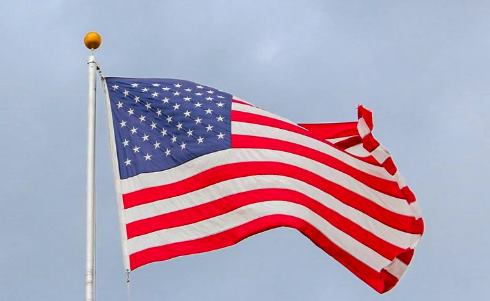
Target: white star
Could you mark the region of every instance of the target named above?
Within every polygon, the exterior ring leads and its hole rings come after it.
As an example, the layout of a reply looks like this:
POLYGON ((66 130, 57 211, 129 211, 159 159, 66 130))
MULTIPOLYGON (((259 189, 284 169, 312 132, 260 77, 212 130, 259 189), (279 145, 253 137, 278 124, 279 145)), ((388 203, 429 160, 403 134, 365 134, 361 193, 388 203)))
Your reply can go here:
POLYGON ((134 153, 139 153, 139 151, 140 147, 136 146, 132 149, 134 153))
POLYGON ((146 121, 146 116, 142 115, 139 117, 140 122, 142 122, 146 121))
POLYGON ((120 87, 117 85, 113 85, 112 87, 114 91, 118 89, 120 87))
POLYGON ((123 107, 123 104, 120 100, 117 104, 117 108, 119 109, 123 107))
POLYGON ((158 110, 156 112, 157 116, 161 116, 162 113, 160 109, 156 109, 158 110))
POLYGON ((219 141, 219 139, 224 139, 224 134, 220 132, 217 136, 219 141))
POLYGON ((148 90, 148 88, 144 88, 143 87, 142 92, 147 92, 148 90))
POLYGON ((169 98, 165 97, 166 98, 162 99, 163 104, 164 103, 168 103, 169 102, 169 98))
POLYGON ((211 97, 206 97, 205 99, 209 101, 211 101, 215 98, 211 97))
POLYGON ((217 104, 218 107, 223 107, 224 105, 224 103, 220 102, 218 103, 217 104))
POLYGON ((130 85, 134 88, 138 87, 139 84, 138 83, 134 83, 130 85))
POLYGON ((190 130, 190 128, 187 132, 188 137, 192 136, 193 134, 193 130, 190 130))
POLYGON ((173 85, 177 88, 180 88, 182 85, 179 83, 173 85))
POLYGON ((199 92, 198 92, 196 93, 195 94, 195 95, 200 96, 203 94, 199 92))
POLYGON ((183 126, 183 124, 179 122, 176 126, 178 130, 181 130, 183 126))
POLYGON ((129 140, 125 139, 122 143, 124 147, 127 147, 129 144, 129 140))
POLYGON ((125 127, 127 122, 123 120, 120 122, 120 124, 121 128, 125 127))
POLYGON ((224 118, 220 115, 216 118, 217 120, 218 121, 223 122, 224 120, 224 118))
POLYGON ((199 144, 203 143, 204 139, 204 137, 203 139, 200 135, 197 139, 198 143, 199 144))
POLYGON ((179 96, 180 94, 181 93, 177 91, 172 94, 175 96, 179 96))
POLYGON ((153 120, 150 126, 152 128, 150 129, 155 129, 157 127, 155 122, 153 120))
POLYGON ((194 120, 196 124, 196 125, 201 123, 202 121, 203 120, 199 117, 198 117, 194 120))
POLYGON ((168 156, 171 154, 171 150, 167 148, 165 151, 165 155, 168 156))
POLYGON ((136 134, 138 129, 133 126, 134 127, 130 130, 131 134, 136 134))
POLYGON ((188 110, 187 109, 184 113, 185 118, 186 117, 190 117, 191 112, 188 110))
POLYGON ((174 110, 178 110, 180 108, 180 104, 176 104, 173 106, 174 110))
POLYGON ((184 97, 183 100, 187 102, 189 102, 191 99, 191 97, 184 97))
POLYGON ((151 105, 148 101, 145 105, 145 106, 147 110, 151 109, 151 105))
POLYGON ((180 146, 183 151, 186 147, 186 143, 182 142, 180 146))
POLYGON ((196 87, 196 88, 201 89, 203 89, 203 86, 199 85, 197 86, 196 87))
POLYGON ((206 114, 212 114, 212 112, 213 110, 209 108, 205 110, 206 114))
POLYGON ((160 148, 160 142, 156 141, 153 145, 155 149, 160 148))
POLYGON ((145 134, 142 138, 143 138, 143 141, 148 141, 149 139, 149 135, 145 134))
POLYGON ((135 96, 134 101, 136 102, 134 103, 139 103, 140 99, 140 97, 139 96, 135 96))
POLYGON ((162 90, 167 91, 171 90, 170 89, 170 88, 166 86, 167 87, 163 87, 162 90))
POLYGON ((172 143, 175 143, 177 140, 177 138, 174 134, 171 139, 172 143))
POLYGON ((145 156, 144 155, 145 161, 151 160, 152 155, 148 154, 147 152, 145 156))
POLYGON ((208 94, 212 94, 215 92, 211 90, 208 90, 207 92, 208 94))
POLYGON ((220 95, 216 96, 221 99, 226 98, 224 96, 220 95))
POLYGON ((162 129, 161 132, 162 136, 166 136, 167 134, 167 130, 166 129, 162 129))
POLYGON ((189 88, 186 88, 185 91, 190 92, 193 90, 189 88))
POLYGON ((124 91, 123 93, 126 98, 129 94, 129 91, 125 90, 124 91))
POLYGON ((193 105, 197 108, 202 106, 203 105, 199 102, 198 102, 193 105))
POLYGON ((131 108, 127 111, 129 115, 133 115, 134 113, 134 109, 131 108))
POLYGON ((214 126, 213 126, 209 124, 206 128, 207 133, 208 132, 212 130, 214 126))
POLYGON ((157 87, 159 87, 161 85, 157 83, 153 83, 152 86, 157 87))
POLYGON ((159 93, 158 92, 154 92, 153 94, 152 92, 152 96, 153 98, 158 97, 159 93))
POLYGON ((126 159, 128 160, 124 161, 125 165, 127 166, 131 165, 131 160, 130 159, 126 159))
POLYGON ((172 121, 172 116, 168 116, 166 119, 167 123, 171 123, 172 121))

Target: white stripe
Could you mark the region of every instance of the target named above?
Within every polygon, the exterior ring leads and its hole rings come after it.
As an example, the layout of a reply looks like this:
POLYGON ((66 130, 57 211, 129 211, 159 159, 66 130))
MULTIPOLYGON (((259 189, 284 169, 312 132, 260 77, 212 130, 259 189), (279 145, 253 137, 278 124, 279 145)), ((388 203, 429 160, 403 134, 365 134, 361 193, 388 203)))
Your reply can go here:
POLYGON ((398 180, 399 188, 401 189, 407 186, 407 185, 404 178, 399 172, 398 169, 394 175, 398 180))
POLYGON ((333 226, 318 215, 304 206, 288 202, 278 201, 269 201, 245 206, 231 212, 192 224, 153 232, 148 234, 136 237, 128 240, 128 249, 130 254, 149 248, 160 246, 168 244, 187 241, 201 238, 228 230, 259 218, 264 217, 269 215, 282 214, 299 218, 307 222, 316 228, 334 243, 356 258, 377 271, 388 265, 390 261, 333 226))
POLYGON ((237 100, 245 103, 250 105, 251 106, 256 106, 247 101, 242 99, 241 98, 236 96, 232 96, 232 100, 237 100))
POLYGON ((345 150, 347 152, 353 155, 361 157, 367 157, 371 155, 363 146, 362 143, 353 146, 345 150))
POLYGON ((114 132, 113 120, 108 89, 106 80, 103 77, 102 82, 103 90, 105 98, 105 102, 108 126, 109 134, 109 142, 112 161, 113 172, 116 194, 117 198, 118 214, 120 231, 120 235, 122 250, 122 256, 124 264, 125 270, 130 270, 129 256, 127 252, 127 236, 126 229, 124 221, 123 203, 121 191, 121 186, 116 147, 115 130, 114 132))
POLYGON ((232 103, 232 110, 237 111, 254 114, 279 120, 283 121, 288 123, 299 127, 297 124, 285 118, 269 112, 256 107, 246 105, 238 103, 232 103))
POLYGON ((329 142, 333 144, 337 143, 341 141, 346 140, 355 136, 343 136, 345 137, 331 138, 325 139, 329 142))
POLYGON ((381 164, 387 160, 390 156, 389 152, 380 144, 378 147, 371 152, 372 156, 381 164))
POLYGON ((346 174, 328 166, 308 158, 286 152, 273 150, 251 149, 233 149, 212 153, 187 162, 178 167, 167 170, 161 172, 142 174, 131 178, 125 179, 122 183, 123 190, 126 192, 138 190, 142 188, 158 186, 179 181, 216 166, 226 164, 241 162, 278 162, 293 165, 316 174, 347 189, 360 195, 393 212, 406 215, 412 215, 411 209, 406 200, 387 195, 381 192, 375 190, 346 174))
POLYGON ((360 117, 358 121, 357 128, 360 136, 363 138, 371 132, 370 128, 368 126, 363 117, 360 117))
POLYGON ((407 248, 411 246, 412 242, 419 239, 420 235, 407 233, 392 228, 361 212, 341 202, 330 195, 315 187, 295 179, 287 177, 274 175, 259 175, 228 180, 182 195, 130 208, 124 211, 125 218, 127 223, 160 215, 208 203, 221 198, 238 193, 259 189, 269 188, 288 189, 294 190, 300 192, 324 205, 324 206, 333 210, 377 236, 401 248, 407 248))
POLYGON ((397 258, 395 258, 392 263, 388 265, 385 269, 387 271, 394 276, 399 279, 400 279, 408 267, 408 266, 397 258))
POLYGON ((232 133, 235 134, 249 135, 276 139, 291 142, 311 148, 335 158, 353 167, 364 172, 381 178, 395 181, 394 177, 387 172, 383 167, 373 165, 356 158, 340 150, 333 146, 323 142, 298 133, 292 132, 274 127, 243 122, 232 122, 232 133))
POLYGON ((409 204, 413 213, 413 216, 419 219, 422 217, 422 213, 419 205, 418 202, 413 202, 409 204))

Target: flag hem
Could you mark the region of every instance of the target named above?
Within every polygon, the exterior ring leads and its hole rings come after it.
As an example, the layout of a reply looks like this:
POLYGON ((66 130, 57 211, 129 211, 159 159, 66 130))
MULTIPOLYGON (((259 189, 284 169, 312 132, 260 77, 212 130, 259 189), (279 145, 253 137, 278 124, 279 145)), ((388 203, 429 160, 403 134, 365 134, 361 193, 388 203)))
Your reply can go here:
POLYGON ((102 83, 104 95, 104 99, 106 110, 109 134, 110 154, 112 162, 113 168, 113 173, 118 209, 119 225, 120 229, 121 243, 124 267, 126 271, 130 271, 129 255, 127 251, 127 236, 123 213, 124 212, 123 207, 122 192, 120 178, 119 169, 117 161, 117 154, 116 150, 114 130, 111 107, 110 106, 110 99, 106 79, 102 78, 102 83))

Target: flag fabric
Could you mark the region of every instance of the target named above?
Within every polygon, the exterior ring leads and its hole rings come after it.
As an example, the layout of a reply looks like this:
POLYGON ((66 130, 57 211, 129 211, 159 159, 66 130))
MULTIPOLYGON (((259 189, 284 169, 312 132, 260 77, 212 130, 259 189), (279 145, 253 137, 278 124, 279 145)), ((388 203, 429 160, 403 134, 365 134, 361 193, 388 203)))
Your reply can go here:
POLYGON ((371 112, 362 106, 358 107, 358 121, 341 123, 297 124, 217 89, 183 80, 108 77, 105 86, 120 212, 124 257, 126 266, 130 271, 147 264, 180 256, 210 251, 233 245, 250 236, 276 227, 288 227, 297 229, 328 254, 381 294, 391 289, 405 272, 423 232, 423 223, 415 197, 402 179, 389 153, 372 135, 373 121, 371 112))

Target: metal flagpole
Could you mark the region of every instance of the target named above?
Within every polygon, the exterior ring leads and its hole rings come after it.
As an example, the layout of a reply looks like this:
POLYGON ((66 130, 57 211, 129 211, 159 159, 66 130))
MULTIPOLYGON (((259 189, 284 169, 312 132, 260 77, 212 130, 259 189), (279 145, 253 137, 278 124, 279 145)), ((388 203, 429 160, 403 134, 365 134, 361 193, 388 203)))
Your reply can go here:
POLYGON ((101 38, 99 34, 94 32, 90 32, 85 35, 84 42, 86 47, 91 50, 91 54, 88 59, 88 106, 87 151, 87 175, 86 198, 86 260, 85 289, 86 301, 95 301, 95 152, 96 98, 96 71, 97 67, 93 51, 99 47, 101 42, 101 38))

